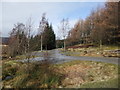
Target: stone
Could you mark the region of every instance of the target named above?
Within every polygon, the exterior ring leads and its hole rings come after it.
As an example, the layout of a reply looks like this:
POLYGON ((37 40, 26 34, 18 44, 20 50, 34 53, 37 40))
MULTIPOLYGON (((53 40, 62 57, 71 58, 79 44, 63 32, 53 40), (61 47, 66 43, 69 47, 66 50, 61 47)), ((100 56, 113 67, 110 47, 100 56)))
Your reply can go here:
POLYGON ((8 76, 4 79, 6 80, 10 80, 8 79, 14 78, 12 76, 8 76))

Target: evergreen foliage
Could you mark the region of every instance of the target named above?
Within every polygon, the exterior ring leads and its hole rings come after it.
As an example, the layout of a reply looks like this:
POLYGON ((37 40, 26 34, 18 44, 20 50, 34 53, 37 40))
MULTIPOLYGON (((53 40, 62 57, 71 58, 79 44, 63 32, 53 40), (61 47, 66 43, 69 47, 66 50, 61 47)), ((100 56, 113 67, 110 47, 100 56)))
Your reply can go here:
POLYGON ((48 50, 55 49, 56 45, 55 36, 54 32, 52 28, 52 25, 49 25, 47 22, 45 29, 43 33, 43 49, 48 50))

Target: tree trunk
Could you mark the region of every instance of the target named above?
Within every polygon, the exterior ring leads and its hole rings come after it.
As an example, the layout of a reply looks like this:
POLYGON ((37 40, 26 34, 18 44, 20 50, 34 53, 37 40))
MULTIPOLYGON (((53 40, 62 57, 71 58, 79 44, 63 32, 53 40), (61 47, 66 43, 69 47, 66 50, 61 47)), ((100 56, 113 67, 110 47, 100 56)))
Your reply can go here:
POLYGON ((102 40, 100 40, 100 49, 102 49, 102 40))
POLYGON ((41 36, 41 52, 42 50, 42 34, 41 36))
POLYGON ((47 44, 46 46, 46 51, 47 49, 47 44))
POLYGON ((66 51, 66 47, 65 38, 64 41, 64 51, 66 51))

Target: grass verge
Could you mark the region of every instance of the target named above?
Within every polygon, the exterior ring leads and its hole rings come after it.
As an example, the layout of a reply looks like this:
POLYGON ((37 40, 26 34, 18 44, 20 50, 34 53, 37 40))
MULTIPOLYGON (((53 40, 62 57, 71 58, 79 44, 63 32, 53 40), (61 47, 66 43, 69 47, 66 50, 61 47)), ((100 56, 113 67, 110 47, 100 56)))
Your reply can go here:
POLYGON ((110 46, 102 45, 102 48, 98 47, 94 47, 84 48, 74 48, 76 49, 71 48, 67 49, 64 53, 63 49, 59 50, 62 52, 60 53, 68 56, 86 56, 99 57, 120 57, 119 52, 118 53, 113 51, 118 50, 120 49, 120 47, 116 46, 110 46))

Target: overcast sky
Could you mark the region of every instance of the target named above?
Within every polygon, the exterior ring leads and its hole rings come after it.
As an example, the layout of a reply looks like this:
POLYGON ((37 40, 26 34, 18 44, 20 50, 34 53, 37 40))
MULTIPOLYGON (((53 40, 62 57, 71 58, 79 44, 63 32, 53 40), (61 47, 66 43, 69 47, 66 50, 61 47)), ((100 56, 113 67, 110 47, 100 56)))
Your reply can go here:
MULTIPOLYGON (((31 17, 33 22, 33 34, 37 33, 37 29, 39 25, 39 21, 41 20, 42 13, 44 13, 45 12, 49 22, 52 23, 54 31, 55 31, 56 36, 60 36, 59 30, 57 29, 58 25, 63 18, 69 18, 70 26, 73 27, 73 26, 77 20, 81 19, 85 19, 90 14, 91 10, 96 8, 98 6, 103 6, 104 4, 104 2, 43 2, 45 3, 41 2, 3 2, 2 5, 2 36, 9 36, 9 33, 17 22, 23 23, 25 24, 29 17, 31 17)), ((1 10, 1 6, 0 8, 1 10)))

